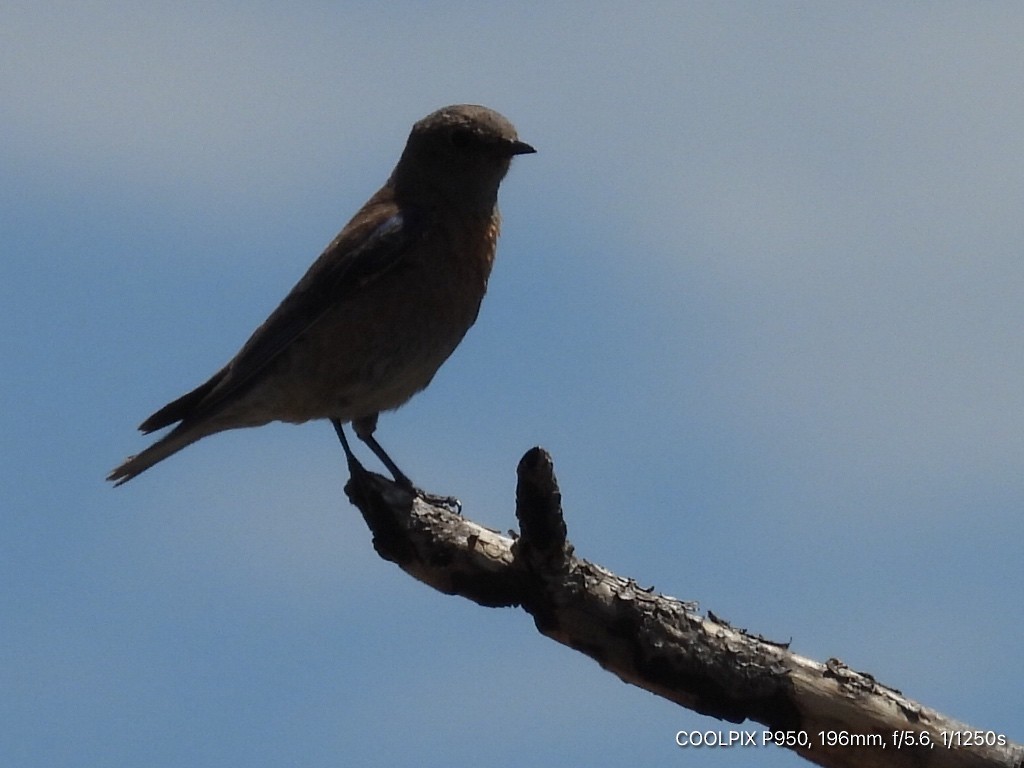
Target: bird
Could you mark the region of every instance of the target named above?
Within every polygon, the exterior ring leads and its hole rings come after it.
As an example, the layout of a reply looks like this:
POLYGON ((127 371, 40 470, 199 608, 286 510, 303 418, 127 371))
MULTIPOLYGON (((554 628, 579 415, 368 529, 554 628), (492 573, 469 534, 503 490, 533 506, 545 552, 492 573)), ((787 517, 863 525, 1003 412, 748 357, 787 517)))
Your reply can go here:
POLYGON ((355 434, 385 465, 398 485, 417 490, 374 437, 379 414, 399 407, 427 386, 476 320, 494 261, 501 220, 497 205, 498 190, 515 156, 535 153, 535 148, 520 139, 512 123, 500 113, 481 105, 459 104, 440 108, 414 124, 398 161, 384 185, 365 203, 228 363, 202 384, 156 411, 138 427, 145 435, 172 426, 164 436, 111 471, 106 479, 119 486, 198 440, 226 430, 259 426, 276 421, 293 423, 330 419, 352 468, 353 456, 342 426, 350 423, 355 434))

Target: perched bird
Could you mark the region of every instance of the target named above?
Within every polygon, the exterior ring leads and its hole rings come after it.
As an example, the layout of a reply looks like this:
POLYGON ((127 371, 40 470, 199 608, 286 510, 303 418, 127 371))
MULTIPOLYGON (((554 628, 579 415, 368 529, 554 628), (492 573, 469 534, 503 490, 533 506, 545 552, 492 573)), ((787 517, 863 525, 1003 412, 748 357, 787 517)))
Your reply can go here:
POLYGON ((143 434, 176 424, 168 434, 112 471, 107 479, 120 485, 197 440, 223 430, 264 425, 273 421, 300 423, 316 419, 331 419, 348 456, 352 456, 341 425, 351 422, 357 436, 380 458, 400 485, 414 488, 373 437, 379 412, 396 409, 427 385, 476 319, 493 262, 500 225, 496 194, 514 156, 536 151, 518 138, 513 125, 498 112, 476 105, 452 105, 436 111, 414 125, 402 155, 386 184, 362 207, 230 362, 203 384, 157 411, 139 426, 143 434))

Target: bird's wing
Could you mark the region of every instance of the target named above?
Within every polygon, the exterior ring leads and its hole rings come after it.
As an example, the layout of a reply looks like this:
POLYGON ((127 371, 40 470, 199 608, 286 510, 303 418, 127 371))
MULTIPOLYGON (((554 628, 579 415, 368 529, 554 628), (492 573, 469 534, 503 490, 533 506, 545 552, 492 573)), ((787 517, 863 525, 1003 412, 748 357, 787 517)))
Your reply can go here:
POLYGON ((206 416, 227 399, 253 382, 264 369, 299 336, 320 319, 329 308, 349 298, 378 277, 399 265, 412 246, 421 238, 423 217, 410 207, 371 201, 325 250, 277 308, 253 334, 232 362, 205 384, 154 413, 139 429, 150 432, 176 422, 206 416))

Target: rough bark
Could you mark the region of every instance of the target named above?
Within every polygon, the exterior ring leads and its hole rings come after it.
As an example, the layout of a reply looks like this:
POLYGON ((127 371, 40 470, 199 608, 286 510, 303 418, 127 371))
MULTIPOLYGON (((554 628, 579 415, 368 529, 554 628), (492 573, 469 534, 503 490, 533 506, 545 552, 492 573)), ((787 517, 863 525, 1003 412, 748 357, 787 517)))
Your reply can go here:
POLYGON ((697 712, 735 724, 751 721, 762 726, 709 728, 698 737, 731 741, 736 746, 759 746, 773 742, 823 766, 981 766, 1024 767, 1024 747, 994 732, 971 728, 907 698, 901 692, 833 658, 822 664, 789 652, 787 644, 774 642, 723 621, 710 611, 700 616, 696 605, 654 592, 575 555, 569 541, 550 455, 538 447, 527 452, 519 463, 516 507, 520 534, 507 536, 474 523, 437 499, 414 495, 354 462, 347 493, 370 527, 376 552, 415 578, 446 594, 460 595, 485 606, 520 606, 531 615, 539 632, 586 655, 623 680, 697 712))

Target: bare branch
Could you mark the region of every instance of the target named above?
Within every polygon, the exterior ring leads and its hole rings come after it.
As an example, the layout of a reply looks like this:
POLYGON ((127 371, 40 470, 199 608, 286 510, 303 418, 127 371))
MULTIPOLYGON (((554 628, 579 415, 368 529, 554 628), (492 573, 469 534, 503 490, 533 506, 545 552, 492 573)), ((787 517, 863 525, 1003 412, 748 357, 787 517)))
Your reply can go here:
POLYGON ((623 680, 697 712, 736 724, 751 720, 766 728, 721 730, 721 736, 752 744, 777 743, 822 766, 979 766, 1024 767, 1024 748, 992 732, 978 731, 908 699, 902 693, 832 658, 823 664, 791 653, 786 643, 775 643, 731 625, 713 614, 699 615, 696 605, 654 592, 574 555, 561 509, 561 499, 550 456, 538 447, 527 452, 519 463, 516 509, 521 535, 506 536, 474 523, 442 504, 434 505, 356 464, 346 491, 372 531, 375 550, 414 577, 444 593, 460 595, 485 606, 520 606, 532 615, 539 632, 586 655, 623 680))

